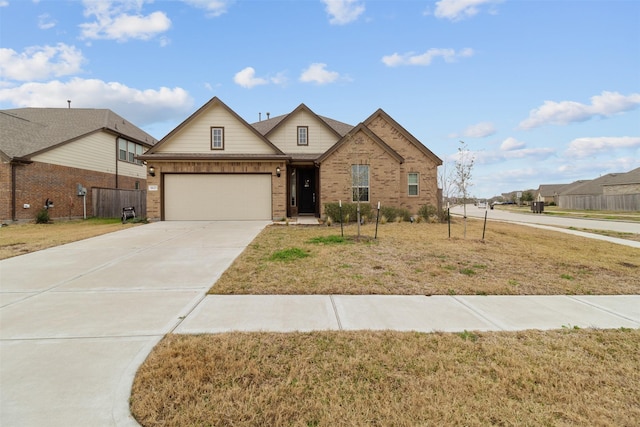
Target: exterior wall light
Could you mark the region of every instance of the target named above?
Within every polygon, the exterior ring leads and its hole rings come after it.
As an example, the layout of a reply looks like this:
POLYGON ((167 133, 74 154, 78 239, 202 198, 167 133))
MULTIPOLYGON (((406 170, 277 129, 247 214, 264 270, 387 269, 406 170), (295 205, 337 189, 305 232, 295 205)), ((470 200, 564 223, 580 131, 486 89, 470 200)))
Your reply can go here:
POLYGON ((148 170, 150 176, 154 177, 155 175, 155 168, 154 166, 150 166, 148 170))
POLYGON ((277 177, 280 177, 281 175, 281 171, 280 167, 277 167, 276 169, 276 173, 277 177))

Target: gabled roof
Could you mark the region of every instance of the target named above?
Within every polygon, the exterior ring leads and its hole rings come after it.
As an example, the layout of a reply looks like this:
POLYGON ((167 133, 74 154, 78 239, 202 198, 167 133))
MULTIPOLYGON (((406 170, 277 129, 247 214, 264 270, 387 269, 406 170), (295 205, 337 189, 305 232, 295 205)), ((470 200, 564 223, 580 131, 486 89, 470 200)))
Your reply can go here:
POLYGON ((583 181, 577 185, 571 184, 571 187, 562 191, 560 195, 599 195, 603 194, 602 186, 607 184, 615 178, 622 174, 608 174, 592 180, 583 181))
POLYGON ((365 133, 373 142, 377 144, 400 163, 404 163, 404 158, 381 139, 362 122, 352 129, 352 130, 318 158, 316 162, 320 164, 329 157, 342 146, 352 141, 352 138, 359 132, 365 133))
POLYGON ((541 184, 538 189, 538 193, 543 197, 552 197, 559 194, 562 190, 562 189, 568 185, 569 184, 541 184))
POLYGON ((0 110, 0 151, 9 159, 25 159, 99 131, 106 131, 149 147, 154 145, 158 140, 112 111, 107 109, 57 108, 21 108, 17 109, 0 110))
POLYGON ((611 178, 607 183, 603 184, 604 186, 611 185, 617 185, 636 184, 640 184, 640 167, 625 173, 623 173, 611 178))
POLYGON ((223 108, 260 139, 267 145, 273 149, 278 155, 284 155, 284 153, 264 136, 242 118, 234 111, 225 104, 216 96, 211 99, 185 120, 164 137, 156 144, 144 156, 137 156, 142 159, 148 155, 153 154, 176 134, 190 123, 196 118, 213 106, 217 105, 223 108))
POLYGON ((412 144, 421 151, 428 157, 429 157, 438 165, 442 165, 442 160, 437 156, 409 132, 390 116, 380 108, 370 116, 364 122, 365 125, 369 125, 374 119, 378 117, 382 117, 386 121, 392 124, 392 126, 402 133, 405 138, 412 144))
POLYGON ((353 127, 353 126, 340 122, 336 120, 317 115, 302 102, 299 106, 290 113, 254 123, 251 125, 259 132, 266 137, 278 128, 296 114, 301 111, 305 111, 313 116, 328 129, 338 137, 342 137, 348 133, 353 127))

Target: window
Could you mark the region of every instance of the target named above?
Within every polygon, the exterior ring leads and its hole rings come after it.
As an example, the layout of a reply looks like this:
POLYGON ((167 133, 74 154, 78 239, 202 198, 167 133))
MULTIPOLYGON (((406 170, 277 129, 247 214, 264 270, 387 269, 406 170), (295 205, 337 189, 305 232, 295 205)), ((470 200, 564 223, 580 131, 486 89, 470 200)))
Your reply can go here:
POLYGON ((118 139, 119 151, 119 160, 126 161, 127 161, 127 141, 121 138, 118 139))
POLYGON ((297 129, 297 145, 301 145, 306 146, 308 145, 308 127, 306 126, 298 126, 297 129))
POLYGON ((211 127, 211 150, 224 150, 224 127, 211 127))
POLYGON ((352 188, 353 202, 361 201, 362 202, 369 202, 369 165, 352 165, 352 188))
POLYGON ((144 154, 144 146, 127 140, 123 138, 118 138, 118 159, 125 162, 138 164, 139 165, 143 164, 143 161, 135 158, 135 157, 144 154))
MULTIPOLYGON (((136 155, 138 156, 143 154, 144 152, 144 148, 142 145, 138 144, 136 144, 136 155)), ((137 164, 142 165, 143 163, 143 161, 139 159, 137 159, 136 162, 137 164)))
POLYGON ((136 144, 130 141, 129 140, 128 147, 128 161, 131 163, 135 163, 136 145, 136 144))
POLYGON ((408 195, 411 196, 418 196, 419 194, 419 174, 417 173, 409 173, 408 176, 408 195))

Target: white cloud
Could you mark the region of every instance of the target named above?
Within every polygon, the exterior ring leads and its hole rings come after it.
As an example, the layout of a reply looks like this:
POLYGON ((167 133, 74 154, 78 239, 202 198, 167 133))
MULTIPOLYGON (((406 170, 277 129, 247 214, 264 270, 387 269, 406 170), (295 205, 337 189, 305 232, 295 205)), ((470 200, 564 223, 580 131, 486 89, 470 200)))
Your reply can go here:
POLYGON ((278 85, 285 85, 287 82, 287 78, 284 72, 275 73, 277 74, 272 77, 256 77, 256 72, 254 68, 249 66, 236 73, 234 76, 234 82, 239 85, 245 88, 250 89, 256 86, 268 84, 270 83, 278 85))
POLYGON ((330 17, 330 23, 336 25, 343 25, 356 20, 365 10, 364 4, 358 2, 358 0, 321 0, 326 6, 326 10, 330 17))
POLYGON ((204 9, 208 17, 216 17, 226 13, 229 7, 234 1, 232 0, 182 0, 187 4, 197 8, 204 9))
POLYGON ((500 150, 507 151, 517 150, 520 149, 524 148, 526 144, 512 137, 509 137, 503 141, 500 147, 500 150))
POLYGON ((9 5, 9 2, 5 0, 0 0, 0 7, 5 7, 9 5))
POLYGON ((53 19, 52 19, 50 15, 45 13, 38 16, 38 28, 45 30, 50 29, 56 26, 58 22, 53 19))
POLYGON ((504 142, 498 151, 476 151, 474 154, 476 161, 479 165, 486 165, 500 163, 511 160, 534 160, 538 161, 547 159, 555 154, 557 150, 550 148, 525 148, 524 144, 514 140, 509 142, 510 138, 504 142), (508 149, 511 143, 516 148, 508 149), (502 148, 505 146, 505 142, 507 148, 502 148))
POLYGON ((410 52, 402 54, 395 53, 387 56, 383 56, 382 61, 386 65, 392 67, 403 65, 419 65, 426 66, 430 65, 433 60, 438 57, 442 57, 445 61, 450 63, 455 61, 460 58, 473 56, 474 52, 472 48, 465 48, 458 52, 453 49, 432 48, 421 54, 415 54, 414 52, 410 52))
POLYGON ((573 157, 583 158, 601 152, 609 152, 612 150, 621 149, 640 148, 640 137, 590 137, 578 138, 571 141, 567 150, 566 151, 566 155, 573 157))
POLYGON ((464 130, 463 135, 464 137, 479 138, 487 137, 496 133, 496 130, 493 124, 489 122, 483 122, 470 126, 464 130))
POLYGON ((530 129, 548 124, 565 125, 574 122, 579 122, 586 121, 594 117, 609 117, 616 114, 632 110, 640 106, 640 93, 636 93, 626 96, 616 92, 603 91, 600 95, 592 96, 590 105, 572 101, 564 101, 558 102, 546 100, 542 106, 530 111, 529 117, 519 124, 519 128, 524 129, 530 129))
POLYGON ((18 107, 67 107, 66 100, 72 100, 72 108, 108 108, 126 118, 138 126, 162 122, 168 120, 180 120, 191 111, 193 100, 185 90, 179 87, 173 88, 162 87, 158 89, 136 89, 117 82, 105 82, 101 80, 74 78, 68 82, 54 81, 43 83, 26 83, 16 87, 0 89, 0 102, 9 102, 18 107))
POLYGON ((338 72, 335 72, 326 70, 326 64, 322 63, 312 63, 307 69, 303 71, 300 77, 300 81, 307 83, 308 82, 312 82, 320 85, 325 84, 332 83, 339 79, 340 76, 338 72))
POLYGON ((17 81, 42 80, 53 77, 57 77, 74 74, 81 71, 81 66, 85 61, 81 51, 74 47, 59 42, 56 46, 34 46, 26 48, 24 52, 20 53, 8 48, 0 48, 0 74, 5 79, 17 81))
POLYGON ((249 89, 259 85, 263 85, 268 83, 267 79, 255 77, 255 69, 252 67, 247 67, 235 74, 234 78, 234 82, 239 85, 245 88, 249 89))
MULTIPOLYGON (((499 0, 441 0, 436 3, 436 8, 434 14, 437 18, 442 18, 457 21, 474 16, 479 12, 479 7, 485 5, 491 5, 502 2, 499 0)), ((491 9, 491 13, 495 13, 495 11, 491 9)))
POLYGON ((85 10, 83 14, 87 17, 95 16, 96 21, 80 24, 82 39, 101 39, 116 40, 122 42, 132 39, 148 40, 160 33, 167 31, 171 27, 171 22, 164 12, 157 11, 147 15, 141 15, 141 10, 145 0, 84 0, 85 10))

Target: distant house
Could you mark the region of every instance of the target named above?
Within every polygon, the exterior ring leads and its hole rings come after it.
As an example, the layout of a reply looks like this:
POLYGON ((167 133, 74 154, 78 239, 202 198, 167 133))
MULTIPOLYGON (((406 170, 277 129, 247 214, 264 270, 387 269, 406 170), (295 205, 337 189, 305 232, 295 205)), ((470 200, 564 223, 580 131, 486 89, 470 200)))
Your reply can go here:
POLYGON ((171 220, 241 220, 258 219, 267 220, 304 215, 321 217, 327 203, 360 201, 366 203, 400 207, 415 213, 424 205, 438 206, 440 199, 437 184, 437 168, 443 162, 417 139, 380 108, 356 126, 318 115, 302 103, 290 113, 250 124, 215 96, 139 158, 147 161, 149 169, 147 201, 147 214, 150 219, 171 220))
POLYGON ((628 173, 615 173, 607 174, 592 180, 578 181, 567 186, 562 189, 559 195, 559 201, 558 205, 562 208, 582 210, 601 210, 624 211, 640 211, 640 191, 636 191, 640 185, 638 177, 638 168, 628 173))
POLYGON ((142 189, 146 187, 146 166, 136 158, 155 144, 156 139, 115 113, 107 109, 35 108, 0 110, 0 221, 30 220, 35 218, 37 211, 44 207, 47 200, 50 204, 49 212, 51 218, 83 217, 86 202, 87 215, 92 216, 92 188, 142 189), (77 195, 81 188, 87 189, 86 200, 77 195))
POLYGON ((563 188, 569 184, 541 184, 536 192, 536 196, 534 198, 536 201, 543 202, 547 205, 558 205, 559 200, 558 199, 559 195, 563 188))
POLYGON ((604 195, 640 194, 640 167, 626 173, 618 175, 614 177, 602 186, 604 195))

